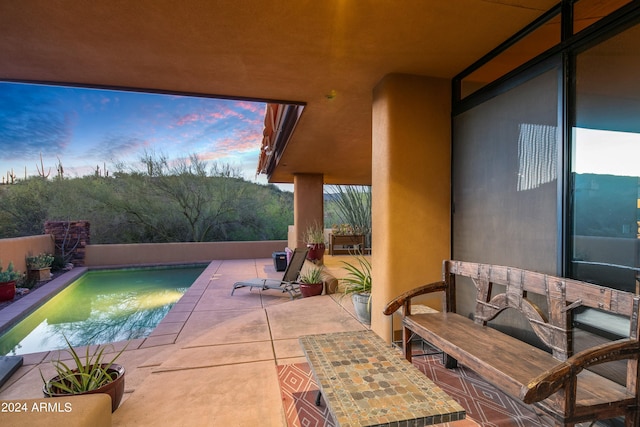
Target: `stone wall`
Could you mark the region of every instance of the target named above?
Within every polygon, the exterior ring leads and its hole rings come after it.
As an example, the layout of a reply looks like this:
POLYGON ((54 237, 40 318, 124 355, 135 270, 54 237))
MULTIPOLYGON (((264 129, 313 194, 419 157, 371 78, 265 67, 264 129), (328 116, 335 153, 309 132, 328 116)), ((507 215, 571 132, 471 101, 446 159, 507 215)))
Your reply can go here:
POLYGON ((76 267, 85 265, 86 248, 90 243, 90 225, 88 221, 47 221, 45 224, 45 233, 54 235, 55 249, 56 254, 62 255, 66 263, 71 263, 76 267))

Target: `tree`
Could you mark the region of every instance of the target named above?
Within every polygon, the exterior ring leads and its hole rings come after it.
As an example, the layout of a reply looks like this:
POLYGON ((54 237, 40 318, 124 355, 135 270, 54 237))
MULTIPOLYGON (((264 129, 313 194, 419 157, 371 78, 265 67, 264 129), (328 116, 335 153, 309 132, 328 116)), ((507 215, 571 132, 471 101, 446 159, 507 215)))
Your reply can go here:
POLYGON ((288 226, 293 220, 293 195, 272 185, 264 186, 245 181, 238 170, 230 166, 215 164, 211 167, 194 155, 182 161, 170 165, 165 156, 145 153, 139 169, 129 168, 122 164, 116 166, 116 172, 109 177, 105 175, 68 178, 59 175, 51 181, 36 177, 0 189, 0 238, 42 234, 45 220, 83 219, 91 222, 91 243, 125 243, 286 239, 288 226))
POLYGON ((0 212, 2 212, 0 227, 0 236, 12 237, 42 234, 44 231, 44 223, 47 219, 50 200, 49 182, 40 177, 33 177, 26 180, 21 180, 10 186, 6 186, 0 197, 0 212))

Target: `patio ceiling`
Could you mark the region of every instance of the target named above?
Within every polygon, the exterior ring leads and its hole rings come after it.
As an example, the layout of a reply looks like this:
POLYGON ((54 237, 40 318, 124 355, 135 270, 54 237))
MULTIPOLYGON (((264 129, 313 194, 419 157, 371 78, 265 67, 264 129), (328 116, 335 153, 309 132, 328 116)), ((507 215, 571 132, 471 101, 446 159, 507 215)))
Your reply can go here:
POLYGON ((324 173, 326 183, 368 184, 371 180, 372 89, 388 73, 403 73, 450 78, 459 72, 554 5, 559 0, 413 0, 393 1, 371 0, 252 0, 234 1, 188 0, 178 2, 167 0, 96 0, 89 3, 70 0, 0 1, 0 79, 66 83, 188 93, 302 103, 306 106, 294 133, 270 178, 272 182, 292 182, 294 173, 324 173))

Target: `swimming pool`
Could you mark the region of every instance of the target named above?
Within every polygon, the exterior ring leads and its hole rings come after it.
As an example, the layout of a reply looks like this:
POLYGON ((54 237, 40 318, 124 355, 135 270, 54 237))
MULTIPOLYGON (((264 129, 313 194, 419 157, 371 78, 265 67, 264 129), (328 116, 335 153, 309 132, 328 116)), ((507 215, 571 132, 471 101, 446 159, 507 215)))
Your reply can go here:
POLYGON ((205 269, 206 265, 182 266, 90 271, 83 275, 0 337, 0 355, 17 355, 66 348, 63 335, 67 337, 73 346, 82 346, 90 344, 101 344, 125 340, 147 337, 190 286, 205 269))

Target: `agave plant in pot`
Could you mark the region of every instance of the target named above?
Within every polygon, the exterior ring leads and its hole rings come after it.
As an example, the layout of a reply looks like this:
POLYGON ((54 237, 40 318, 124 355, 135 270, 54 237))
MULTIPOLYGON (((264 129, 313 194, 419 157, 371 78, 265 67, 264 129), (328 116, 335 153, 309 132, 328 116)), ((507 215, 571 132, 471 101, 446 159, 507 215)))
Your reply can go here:
POLYGON ((343 292, 343 296, 351 295, 356 315, 361 322, 370 325, 371 323, 371 291, 372 287, 371 270, 371 265, 369 260, 361 254, 355 256, 356 262, 353 263, 345 261, 341 261, 348 273, 347 276, 341 279, 344 285, 343 292))
POLYGON ((316 266, 310 268, 305 272, 301 274, 299 279, 300 283, 299 285, 301 293, 303 297, 309 297, 314 296, 321 295, 323 290, 323 286, 322 274, 323 270, 322 267, 314 267, 316 266))
POLYGON ((14 299, 16 292, 16 281, 22 277, 22 274, 14 269, 13 262, 9 262, 7 269, 4 271, 0 262, 0 302, 5 301, 10 301, 14 299))
POLYGON ((40 373, 43 383, 43 392, 45 397, 61 397, 72 395, 102 393, 108 394, 111 398, 113 413, 118 407, 124 394, 125 376, 125 368, 115 362, 125 350, 126 346, 121 350, 109 361, 105 361, 105 347, 98 345, 91 355, 88 345, 84 358, 80 357, 72 346, 67 337, 63 335, 68 347, 67 351, 71 356, 73 364, 68 365, 59 359, 51 361, 57 375, 46 381, 41 371, 40 373))

